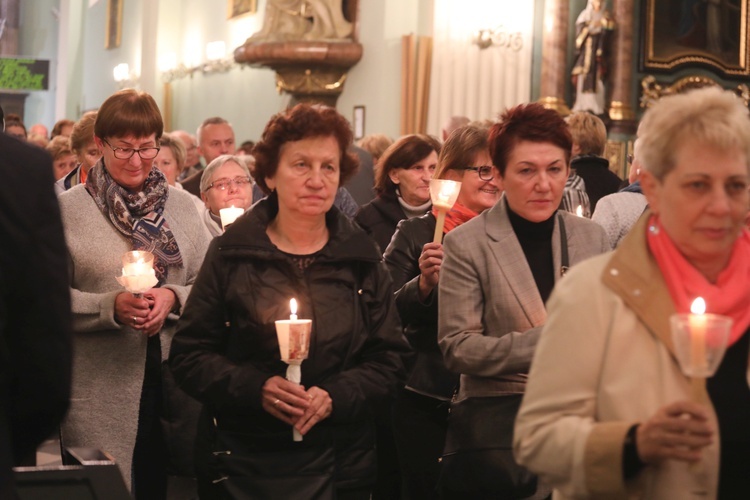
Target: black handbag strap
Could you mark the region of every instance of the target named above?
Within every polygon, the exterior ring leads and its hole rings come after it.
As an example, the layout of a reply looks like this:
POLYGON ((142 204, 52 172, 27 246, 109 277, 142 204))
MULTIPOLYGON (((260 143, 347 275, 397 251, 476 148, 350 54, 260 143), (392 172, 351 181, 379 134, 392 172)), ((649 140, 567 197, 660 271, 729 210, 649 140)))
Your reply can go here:
POLYGON ((561 276, 565 276, 570 267, 567 240, 567 235, 564 220, 562 215, 558 213, 558 218, 560 234, 561 248, 561 276))

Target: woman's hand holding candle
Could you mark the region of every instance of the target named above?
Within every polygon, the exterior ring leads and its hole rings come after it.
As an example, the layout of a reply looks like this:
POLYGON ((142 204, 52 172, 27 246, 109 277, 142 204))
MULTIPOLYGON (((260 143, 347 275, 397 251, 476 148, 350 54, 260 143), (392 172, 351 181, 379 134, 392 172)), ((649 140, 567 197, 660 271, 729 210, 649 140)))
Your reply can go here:
POLYGON ((264 383, 261 393, 261 401, 263 409, 270 414, 288 424, 294 426, 298 420, 302 417, 311 404, 311 399, 302 385, 287 380, 280 376, 273 376, 264 383))
POLYGON ((329 417, 332 411, 332 400, 328 392, 316 386, 310 388, 307 393, 310 403, 304 413, 297 421, 294 425, 295 429, 303 436, 319 422, 329 417))
POLYGON ((636 445, 640 459, 647 464, 655 464, 667 460, 677 460, 689 462, 698 462, 701 458, 702 449, 711 444, 714 436, 714 432, 709 422, 707 409, 698 403, 687 401, 680 401, 662 407, 650 418, 639 425, 636 435, 636 445))
POLYGON ((420 274, 418 283, 419 293, 419 297, 422 302, 426 300, 432 290, 438 285, 440 268, 443 258, 443 248, 441 243, 430 242, 424 245, 422 252, 418 260, 420 274))

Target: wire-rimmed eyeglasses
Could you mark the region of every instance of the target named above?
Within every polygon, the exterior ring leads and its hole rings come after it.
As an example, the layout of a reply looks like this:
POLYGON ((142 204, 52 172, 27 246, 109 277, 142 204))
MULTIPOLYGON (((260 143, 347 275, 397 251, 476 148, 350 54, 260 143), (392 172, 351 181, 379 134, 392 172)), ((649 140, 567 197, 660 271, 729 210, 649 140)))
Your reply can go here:
POLYGON ((136 152, 142 160, 147 160, 154 159, 157 155, 161 147, 152 146, 154 147, 138 148, 124 148, 112 146, 106 139, 102 139, 104 143, 112 149, 115 158, 123 160, 130 159, 136 152))
POLYGON ((493 180, 494 176, 494 166, 490 165, 485 165, 481 166, 463 167, 462 166, 462 170, 469 170, 476 171, 480 179, 484 181, 489 181, 493 180))
POLYGON ((236 177, 232 179, 220 179, 212 183, 208 186, 206 190, 213 188, 223 191, 227 190, 232 185, 237 186, 235 187, 240 188, 251 182, 250 177, 236 177))

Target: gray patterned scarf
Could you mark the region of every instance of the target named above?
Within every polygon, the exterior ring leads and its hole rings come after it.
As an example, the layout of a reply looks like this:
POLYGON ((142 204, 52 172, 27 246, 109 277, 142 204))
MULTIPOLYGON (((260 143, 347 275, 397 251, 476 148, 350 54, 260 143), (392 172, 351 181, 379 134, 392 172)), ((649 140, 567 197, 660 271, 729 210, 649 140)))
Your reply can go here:
POLYGON ((90 169, 86 182, 86 188, 103 214, 108 218, 116 229, 132 242, 132 250, 143 250, 151 252, 155 255, 154 268, 159 284, 163 284, 167 278, 169 266, 182 267, 183 261, 175 238, 162 214, 168 195, 168 184, 163 174, 157 168, 152 168, 141 191, 133 192, 128 190, 114 181, 101 160, 90 169))

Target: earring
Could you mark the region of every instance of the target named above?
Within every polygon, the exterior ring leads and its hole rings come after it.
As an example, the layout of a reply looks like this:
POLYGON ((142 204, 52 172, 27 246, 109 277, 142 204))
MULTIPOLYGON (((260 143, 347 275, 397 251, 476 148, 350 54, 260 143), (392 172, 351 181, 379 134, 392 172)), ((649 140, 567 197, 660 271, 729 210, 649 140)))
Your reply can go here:
POLYGON ((654 224, 656 223, 651 223, 650 225, 649 223, 648 230, 649 234, 656 235, 658 235, 660 231, 658 225, 654 224))

